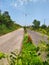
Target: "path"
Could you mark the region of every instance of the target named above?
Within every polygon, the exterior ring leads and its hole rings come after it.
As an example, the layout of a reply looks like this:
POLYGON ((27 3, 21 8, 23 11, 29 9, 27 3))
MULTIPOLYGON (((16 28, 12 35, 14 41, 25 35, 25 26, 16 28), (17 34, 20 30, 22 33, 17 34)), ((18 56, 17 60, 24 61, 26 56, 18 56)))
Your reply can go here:
POLYGON ((31 36, 33 43, 37 46, 40 41, 46 41, 44 42, 48 43, 47 37, 48 38, 45 34, 44 36, 38 32, 32 31, 31 30, 27 30, 28 34, 31 36))
POLYGON ((17 30, 16 30, 7 34, 0 37, 0 51, 5 53, 9 53, 15 50, 16 48, 19 52, 20 51, 22 44, 22 42, 24 34, 24 29, 22 28, 17 30))

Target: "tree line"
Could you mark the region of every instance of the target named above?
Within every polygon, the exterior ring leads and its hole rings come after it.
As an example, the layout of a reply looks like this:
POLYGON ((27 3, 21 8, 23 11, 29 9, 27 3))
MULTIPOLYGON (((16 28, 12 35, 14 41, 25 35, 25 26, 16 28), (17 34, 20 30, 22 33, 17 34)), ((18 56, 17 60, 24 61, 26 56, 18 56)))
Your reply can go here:
POLYGON ((40 26, 40 21, 39 21, 35 19, 32 23, 34 24, 32 26, 34 30, 37 30, 44 33, 49 35, 49 25, 48 27, 45 23, 41 25, 40 26))
POLYGON ((12 20, 10 16, 8 11, 4 11, 3 14, 0 9, 0 35, 7 33, 20 27, 22 27, 20 25, 15 23, 16 22, 12 20))

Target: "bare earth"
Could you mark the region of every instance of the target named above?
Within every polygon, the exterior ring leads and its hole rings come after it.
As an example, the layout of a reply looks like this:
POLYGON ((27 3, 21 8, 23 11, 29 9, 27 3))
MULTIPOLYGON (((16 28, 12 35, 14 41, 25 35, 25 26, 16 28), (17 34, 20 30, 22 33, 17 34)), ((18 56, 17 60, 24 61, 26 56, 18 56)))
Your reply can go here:
POLYGON ((16 30, 5 35, 1 36, 0 37, 0 51, 5 53, 9 53, 14 51, 16 48, 19 52, 20 51, 22 44, 22 42, 24 34, 24 29, 22 28, 17 30, 16 30))

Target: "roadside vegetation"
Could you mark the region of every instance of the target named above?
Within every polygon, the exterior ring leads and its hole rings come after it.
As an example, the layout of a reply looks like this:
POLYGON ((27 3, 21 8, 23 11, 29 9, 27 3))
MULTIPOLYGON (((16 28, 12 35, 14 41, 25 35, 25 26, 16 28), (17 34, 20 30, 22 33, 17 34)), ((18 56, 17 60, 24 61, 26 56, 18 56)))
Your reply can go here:
POLYGON ((47 55, 46 61, 43 61, 41 57, 41 52, 43 52, 43 51, 49 51, 49 45, 48 45, 43 42, 42 42, 42 44, 41 43, 38 45, 38 47, 34 46, 34 45, 30 37, 26 32, 24 36, 24 40, 23 40, 23 46, 22 46, 22 50, 21 51, 20 54, 17 54, 17 50, 13 52, 10 53, 10 55, 7 55, 2 53, 0 53, 0 59, 2 59, 2 58, 7 58, 9 65, 49 65, 48 62, 49 62, 48 58, 49 59, 49 53, 47 55), (40 52, 39 51, 40 51, 40 52), (39 52, 39 53, 38 53, 39 52))
POLYGON ((49 43, 44 42, 46 41, 42 41, 38 44, 37 51, 38 55, 41 57, 44 62, 43 62, 45 65, 49 65, 49 50, 48 46, 49 48, 49 43))
POLYGON ((21 27, 20 25, 15 23, 16 22, 12 20, 8 12, 9 11, 6 11, 2 13, 0 9, 0 35, 2 35, 12 31, 17 29, 21 27))
POLYGON ((35 31, 42 33, 44 35, 48 35, 49 37, 49 25, 48 27, 45 23, 41 25, 40 26, 40 21, 39 21, 35 19, 32 23, 32 26, 28 26, 27 28, 28 28, 35 31))
POLYGON ((39 21, 35 19, 32 23, 34 25, 26 27, 31 30, 33 30, 41 33, 41 34, 44 38, 44 35, 48 35, 47 36, 48 43, 47 43, 44 41, 40 41, 40 42, 37 47, 37 54, 41 57, 44 62, 42 63, 45 65, 49 65, 49 25, 48 27, 45 23, 42 25, 40 25, 40 21, 39 21))
POLYGON ((5 54, 1 52, 0 53, 0 59, 5 58, 5 54))

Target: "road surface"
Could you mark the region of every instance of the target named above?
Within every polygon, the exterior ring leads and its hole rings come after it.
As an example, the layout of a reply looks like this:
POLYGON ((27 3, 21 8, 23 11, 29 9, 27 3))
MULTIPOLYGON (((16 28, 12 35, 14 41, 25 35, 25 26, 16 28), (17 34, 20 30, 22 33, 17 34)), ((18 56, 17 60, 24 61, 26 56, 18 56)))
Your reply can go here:
POLYGON ((39 42, 40 44, 40 41, 46 41, 44 42, 48 43, 47 37, 48 38, 45 34, 44 36, 38 32, 33 31, 29 30, 27 30, 28 34, 31 36, 33 43, 37 46, 39 42))
POLYGON ((0 52, 8 53, 12 52, 17 49, 19 53, 22 45, 22 42, 24 34, 24 29, 22 28, 20 29, 16 30, 5 35, 1 36, 0 37, 0 52))

